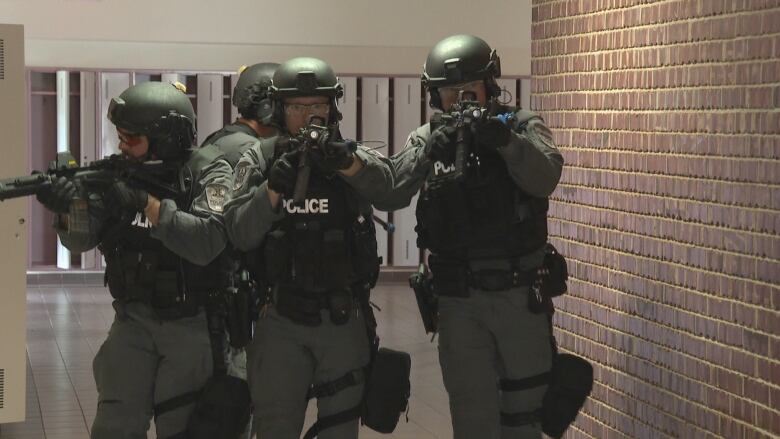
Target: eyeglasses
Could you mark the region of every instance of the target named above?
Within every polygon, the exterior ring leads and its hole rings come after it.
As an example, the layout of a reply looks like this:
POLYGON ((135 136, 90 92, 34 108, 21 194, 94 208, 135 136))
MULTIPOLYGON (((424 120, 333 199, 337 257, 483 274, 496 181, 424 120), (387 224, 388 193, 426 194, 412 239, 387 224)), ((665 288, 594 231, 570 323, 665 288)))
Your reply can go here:
POLYGON ((439 94, 442 100, 452 102, 457 102, 460 92, 463 91, 465 95, 472 94, 477 94, 481 84, 483 84, 483 80, 478 80, 465 83, 460 85, 439 87, 439 94))
POLYGON ((284 110, 286 115, 291 117, 312 115, 326 118, 330 110, 330 103, 316 103, 314 104, 284 104, 284 110))
POLYGON ((117 131, 119 141, 131 147, 134 147, 142 143, 143 139, 143 135, 139 134, 124 133, 120 131, 117 131))

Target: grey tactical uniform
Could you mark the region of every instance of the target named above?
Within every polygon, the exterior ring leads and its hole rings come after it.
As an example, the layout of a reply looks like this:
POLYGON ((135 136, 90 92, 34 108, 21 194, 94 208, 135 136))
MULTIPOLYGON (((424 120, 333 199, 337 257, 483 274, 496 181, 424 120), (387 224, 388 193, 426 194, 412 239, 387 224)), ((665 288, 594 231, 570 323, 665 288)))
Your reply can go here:
POLYGON ((244 153, 258 142, 259 137, 255 131, 249 126, 237 121, 233 123, 225 126, 207 137, 201 146, 213 145, 217 147, 224 155, 229 164, 234 168, 244 153))
MULTIPOLYGON (((212 145, 223 153, 225 159, 234 169, 244 153, 258 143, 262 137, 250 126, 237 120, 231 124, 227 125, 208 136, 200 147, 212 145)), ((244 348, 236 349, 225 342, 225 357, 228 369, 227 374, 239 378, 246 379, 246 353, 244 348)), ((237 270, 241 269, 239 260, 240 256, 234 251, 229 251, 233 258, 237 270)))
MULTIPOLYGON (((527 307, 528 286, 518 286, 505 291, 489 292, 469 288, 469 297, 439 297, 439 354, 445 386, 449 394, 455 439, 542 438, 539 424, 530 424, 520 427, 500 426, 499 413, 529 412, 540 408, 546 385, 522 391, 500 393, 497 388, 497 378, 519 379, 543 373, 551 368, 552 352, 550 326, 547 314, 532 314, 527 307)), ((553 142, 549 129, 538 119, 531 119, 524 129, 513 132, 508 146, 498 149, 513 181, 521 190, 535 197, 547 197, 554 189, 561 175, 563 159, 553 142)), ((373 204, 376 208, 389 211, 404 208, 432 175, 433 163, 425 155, 424 148, 430 136, 430 124, 426 124, 411 133, 403 150, 387 160, 394 172, 394 188, 373 204)), ((487 258, 468 260, 470 270, 493 269, 510 269, 508 260, 487 258)), ((540 248, 517 259, 515 268, 530 270, 541 265, 544 249, 540 248)), ((359 175, 350 181, 358 190, 369 191, 359 175)))
MULTIPOLYGON (((310 386, 335 380, 354 370, 364 367, 369 362, 369 345, 366 328, 366 315, 355 305, 346 324, 337 325, 332 322, 327 310, 321 311, 321 323, 317 326, 306 326, 280 314, 274 303, 262 311, 256 326, 256 335, 248 349, 248 378, 254 406, 254 424, 260 438, 297 439, 301 434, 307 403, 306 396, 310 386)), ((284 208, 273 209, 268 199, 266 177, 269 170, 275 139, 266 139, 246 152, 237 165, 234 177, 234 196, 226 207, 225 218, 231 240, 237 248, 248 251, 259 247, 275 223, 284 219, 286 215, 284 208)), ((318 398, 318 416, 322 418, 352 408, 361 401, 363 387, 362 383, 349 387, 332 396, 318 398)), ((360 174, 362 181, 382 188, 392 184, 390 170, 378 155, 361 147, 356 154, 365 164, 360 174)), ((356 438, 358 433, 357 419, 324 430, 317 436, 322 439, 343 439, 356 438)), ((360 211, 370 216, 371 211, 370 198, 360 198, 360 211)))
MULTIPOLYGON (((150 420, 154 415, 158 438, 177 437, 184 432, 194 401, 178 404, 166 411, 158 405, 177 397, 199 391, 212 374, 213 360, 205 313, 201 307, 176 318, 163 318, 159 310, 143 300, 120 298, 114 301, 116 316, 108 336, 94 360, 93 367, 98 393, 98 407, 91 433, 92 439, 145 439, 150 420)), ((153 227, 140 213, 132 223, 118 229, 120 236, 141 236, 148 231, 149 241, 158 240, 166 250, 180 257, 184 264, 201 265, 209 264, 224 250, 227 240, 221 212, 227 196, 220 197, 229 187, 232 169, 226 161, 219 159, 203 167, 199 179, 192 186, 193 199, 190 205, 177 206, 177 202, 169 199, 161 200, 159 224, 153 227)), ((75 252, 82 252, 104 243, 105 233, 116 221, 111 212, 105 212, 100 195, 88 194, 88 202, 75 202, 71 209, 68 229, 58 228, 58 234, 66 247, 75 252)), ((107 257, 109 266, 117 263, 107 257)), ((196 290, 199 285, 187 285, 196 290)), ((112 296, 119 294, 112 290, 112 296)))

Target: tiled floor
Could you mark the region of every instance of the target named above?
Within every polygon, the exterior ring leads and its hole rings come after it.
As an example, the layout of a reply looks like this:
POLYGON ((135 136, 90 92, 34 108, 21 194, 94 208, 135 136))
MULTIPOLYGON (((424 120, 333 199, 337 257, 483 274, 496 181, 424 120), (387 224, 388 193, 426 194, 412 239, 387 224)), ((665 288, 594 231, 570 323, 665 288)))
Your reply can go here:
MULTIPOLYGON (((96 392, 91 370, 92 359, 104 339, 113 316, 110 296, 102 286, 31 286, 28 291, 28 326, 27 421, 20 423, 3 425, 0 434, 1 439, 87 439, 96 408, 96 392)), ((412 390, 408 424, 402 419, 393 435, 383 435, 365 428, 361 432, 361 438, 431 439, 452 437, 446 394, 443 387, 435 344, 424 333, 411 290, 405 284, 383 284, 374 291, 373 300, 381 309, 378 315, 382 345, 409 352, 412 356, 412 390)), ((307 414, 306 426, 312 424, 316 414, 312 403, 307 414)), ((153 430, 148 437, 155 438, 153 430)))

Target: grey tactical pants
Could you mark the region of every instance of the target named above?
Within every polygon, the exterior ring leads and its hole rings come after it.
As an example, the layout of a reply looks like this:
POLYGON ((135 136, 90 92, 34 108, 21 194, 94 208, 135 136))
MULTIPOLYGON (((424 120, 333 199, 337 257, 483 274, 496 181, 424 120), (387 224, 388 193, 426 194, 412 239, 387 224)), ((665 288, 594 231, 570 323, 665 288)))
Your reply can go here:
MULTIPOLYGON (((300 439, 307 405, 306 395, 311 384, 322 384, 342 377, 348 372, 365 366, 369 360, 369 350, 364 317, 361 311, 353 310, 348 322, 342 325, 333 325, 327 311, 322 311, 322 324, 316 327, 304 326, 278 314, 275 308, 270 307, 265 315, 260 317, 256 326, 254 339, 248 349, 248 379, 254 407, 254 427, 258 434, 257 439, 300 439)), ((329 416, 354 407, 361 401, 364 387, 362 383, 344 389, 332 396, 317 399, 318 417, 329 416)), ((323 430, 318 436, 319 439, 354 439, 358 437, 358 419, 323 430)))
POLYGON ((487 292, 471 289, 469 298, 439 297, 439 355, 445 387, 449 395, 450 408, 455 439, 540 439, 542 435, 539 423, 517 427, 508 427, 500 425, 500 412, 512 413, 533 411, 540 408, 547 386, 512 392, 500 392, 496 383, 499 378, 520 379, 547 372, 551 368, 552 352, 550 328, 547 314, 532 314, 527 308, 528 286, 499 292, 487 292))
MULTIPOLYGON (((146 439, 155 405, 179 396, 200 390, 212 374, 213 362, 206 318, 203 311, 193 317, 171 320, 159 320, 150 306, 136 302, 117 306, 117 314, 105 341, 94 359, 93 370, 98 392, 98 408, 91 432, 91 439, 146 439)), ((155 418, 157 438, 164 439, 183 433, 194 404, 190 403, 161 414, 155 418)))

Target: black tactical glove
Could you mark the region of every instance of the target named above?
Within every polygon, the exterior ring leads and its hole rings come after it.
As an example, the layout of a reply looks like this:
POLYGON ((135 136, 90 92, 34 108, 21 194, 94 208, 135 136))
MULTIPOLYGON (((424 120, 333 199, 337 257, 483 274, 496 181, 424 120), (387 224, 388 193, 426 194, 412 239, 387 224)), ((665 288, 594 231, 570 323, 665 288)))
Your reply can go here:
POLYGON ((277 193, 292 197, 297 177, 297 168, 299 152, 295 150, 283 154, 276 159, 269 172, 267 187, 277 193))
POLYGON ((425 153, 428 158, 432 160, 443 160, 447 158, 448 154, 448 150, 454 141, 456 133, 456 129, 451 126, 443 125, 434 130, 431 134, 425 147, 425 153))
POLYGON ((315 165, 324 172, 329 173, 347 169, 352 165, 355 159, 354 153, 357 148, 357 142, 350 140, 345 140, 341 141, 328 141, 323 148, 316 148, 312 149, 310 157, 315 165))
POLYGON ((496 117, 491 117, 486 121, 476 125, 475 130, 476 141, 482 146, 489 149, 494 149, 503 147, 507 145, 511 139, 511 130, 508 124, 508 117, 501 115, 496 117))
POLYGON ((37 193, 36 197, 39 202, 50 211, 60 214, 65 214, 69 212, 69 208, 73 199, 77 194, 77 190, 73 182, 62 176, 51 182, 51 186, 37 193))
POLYGON ((285 135, 280 135, 276 139, 274 147, 274 156, 278 157, 285 153, 293 151, 299 148, 300 142, 296 139, 285 135))
POLYGON ((113 183, 106 192, 104 198, 106 205, 110 211, 117 213, 124 212, 141 212, 146 208, 148 201, 148 193, 144 190, 131 187, 124 181, 118 180, 113 183))

